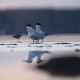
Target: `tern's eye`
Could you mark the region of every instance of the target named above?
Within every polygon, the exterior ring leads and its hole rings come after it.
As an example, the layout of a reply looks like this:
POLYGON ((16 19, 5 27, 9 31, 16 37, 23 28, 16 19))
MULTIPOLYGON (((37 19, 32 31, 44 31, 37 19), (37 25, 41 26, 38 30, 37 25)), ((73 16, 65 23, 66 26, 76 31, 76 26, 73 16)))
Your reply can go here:
POLYGON ((80 58, 78 57, 64 57, 60 58, 54 58, 50 60, 46 63, 38 66, 38 68, 44 70, 48 72, 52 75, 65 76, 76 76, 80 75, 80 58))

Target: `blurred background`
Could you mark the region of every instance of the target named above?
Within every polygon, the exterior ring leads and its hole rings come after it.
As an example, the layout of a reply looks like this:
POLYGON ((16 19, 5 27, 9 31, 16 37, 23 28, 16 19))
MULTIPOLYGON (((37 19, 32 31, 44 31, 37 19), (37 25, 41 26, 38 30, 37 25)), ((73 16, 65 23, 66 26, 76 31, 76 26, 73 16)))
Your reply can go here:
POLYGON ((51 34, 79 34, 80 32, 80 0, 0 0, 0 35, 4 35, 17 34, 26 34, 27 30, 26 32, 25 25, 27 24, 31 24, 35 29, 35 24, 38 22, 44 25, 43 29, 46 33, 51 34))

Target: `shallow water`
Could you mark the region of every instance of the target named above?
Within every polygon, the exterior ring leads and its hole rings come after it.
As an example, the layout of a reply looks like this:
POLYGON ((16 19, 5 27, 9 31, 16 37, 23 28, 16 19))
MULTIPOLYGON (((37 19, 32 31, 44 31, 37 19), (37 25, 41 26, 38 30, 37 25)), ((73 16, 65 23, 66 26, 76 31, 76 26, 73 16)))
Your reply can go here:
POLYGON ((8 63, 15 62, 17 60, 22 60, 26 58, 27 58, 27 52, 13 52, 7 51, 5 52, 0 52, 0 63, 5 63, 3 64, 8 63))
MULTIPOLYGON (((18 43, 17 42, 14 38, 12 41, 12 39, 9 35, 8 39, 7 37, 2 37, 1 40, 0 44, 1 43, 9 43, 7 44, 12 43, 12 44, 15 43, 19 44, 17 45, 19 46, 15 45, 14 46, 12 45, 7 45, 4 47, 3 45, 3 48, 1 44, 0 47, 1 45, 0 50, 0 80, 28 80, 26 79, 31 80, 80 80, 80 78, 78 77, 71 78, 65 77, 67 78, 55 76, 50 76, 47 72, 38 70, 36 69, 34 69, 37 64, 36 63, 36 57, 31 64, 26 63, 28 62, 23 62, 23 60, 26 60, 28 56, 28 50, 27 52, 25 43, 32 42, 30 39, 30 42, 28 38, 28 42, 24 36, 19 40, 23 43, 18 43), (4 40, 4 41, 2 40, 3 38, 4 40), (7 38, 6 40, 4 39, 7 38), (21 46, 23 47, 20 47, 21 46)), ((53 57, 72 56, 70 55, 76 56, 74 55, 79 56, 80 56, 80 54, 79 50, 77 50, 78 52, 75 51, 75 49, 80 49, 80 45, 77 44, 80 40, 79 36, 72 36, 72 39, 71 36, 67 36, 66 38, 63 34, 63 36, 56 36, 52 37, 52 36, 47 37, 44 41, 49 43, 50 44, 45 43, 45 45, 48 47, 45 49, 49 50, 47 49, 51 48, 51 44, 53 43, 53 51, 50 52, 50 54, 44 54, 42 57, 43 60, 44 58, 47 62, 48 58, 53 57), (61 40, 63 42, 73 42, 72 44, 61 44, 61 40), (76 45, 74 45, 74 41, 75 43, 76 41, 76 45), (55 44, 56 43, 58 44, 55 44)), ((29 45, 31 45, 30 43, 28 46, 30 47, 29 45)), ((37 44, 33 45, 36 46, 36 45, 37 44)))

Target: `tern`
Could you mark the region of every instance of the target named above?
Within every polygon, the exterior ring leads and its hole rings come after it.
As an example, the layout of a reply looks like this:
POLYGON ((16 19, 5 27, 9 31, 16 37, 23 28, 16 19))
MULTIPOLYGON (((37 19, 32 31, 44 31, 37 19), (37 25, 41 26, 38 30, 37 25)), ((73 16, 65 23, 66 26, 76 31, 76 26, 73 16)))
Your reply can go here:
MULTIPOLYGON (((36 32, 37 32, 42 35, 42 42, 43 44, 43 39, 44 39, 46 35, 41 29, 42 26, 44 26, 39 23, 36 23, 36 32)), ((38 42, 39 42, 39 41, 38 40, 38 42)))
POLYGON ((40 39, 44 40, 42 39, 46 36, 37 31, 33 29, 31 25, 29 24, 25 26, 27 27, 26 28, 28 33, 28 37, 32 39, 34 44, 34 40, 38 41, 36 43, 38 42, 39 44, 39 39, 40 39))

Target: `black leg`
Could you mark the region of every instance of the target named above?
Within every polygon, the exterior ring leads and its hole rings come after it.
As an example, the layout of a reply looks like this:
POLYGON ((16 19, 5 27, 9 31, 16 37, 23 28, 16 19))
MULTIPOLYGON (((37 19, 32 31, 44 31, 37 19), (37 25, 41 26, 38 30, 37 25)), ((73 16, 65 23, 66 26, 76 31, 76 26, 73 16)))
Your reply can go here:
POLYGON ((33 45, 34 43, 34 38, 33 40, 33 45))
POLYGON ((39 39, 38 42, 39 44, 39 39))
POLYGON ((43 44, 43 40, 42 38, 42 42, 43 44))

